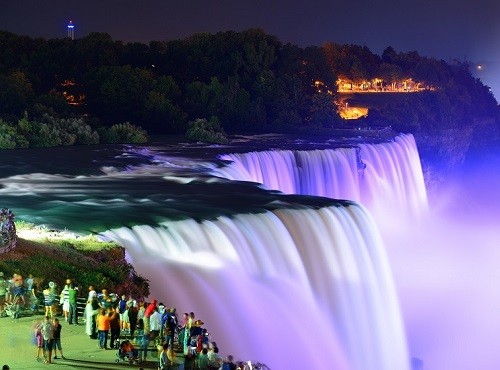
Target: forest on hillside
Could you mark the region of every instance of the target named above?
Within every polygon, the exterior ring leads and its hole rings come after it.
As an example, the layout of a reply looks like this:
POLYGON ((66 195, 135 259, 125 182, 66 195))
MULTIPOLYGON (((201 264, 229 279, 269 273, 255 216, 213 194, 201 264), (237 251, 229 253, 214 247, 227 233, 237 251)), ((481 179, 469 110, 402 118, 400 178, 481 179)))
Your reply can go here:
MULTIPOLYGON (((437 130, 466 128, 478 121, 497 120, 498 105, 489 88, 472 76, 468 63, 449 63, 420 55, 416 52, 398 52, 389 46, 380 57, 364 46, 327 43, 321 46, 300 47, 285 43, 259 29, 250 29, 242 32, 200 33, 181 40, 124 43, 105 33, 92 33, 80 39, 51 39, 33 38, 0 31, 0 131, 10 131, 12 136, 21 135, 13 145, 45 146, 39 139, 55 125, 59 131, 72 125, 78 127, 70 138, 60 134, 59 144, 96 142, 94 133, 117 124, 138 126, 150 134, 184 134, 188 129, 188 122, 202 119, 215 121, 227 132, 316 132, 328 129, 365 126, 390 126, 397 131, 419 133, 437 130), (342 78, 357 82, 378 78, 388 85, 403 77, 412 79, 429 88, 417 93, 411 93, 371 110, 367 118, 360 120, 344 121, 338 114, 339 96, 336 82, 342 78)), ((138 136, 144 139, 141 131, 138 136)))

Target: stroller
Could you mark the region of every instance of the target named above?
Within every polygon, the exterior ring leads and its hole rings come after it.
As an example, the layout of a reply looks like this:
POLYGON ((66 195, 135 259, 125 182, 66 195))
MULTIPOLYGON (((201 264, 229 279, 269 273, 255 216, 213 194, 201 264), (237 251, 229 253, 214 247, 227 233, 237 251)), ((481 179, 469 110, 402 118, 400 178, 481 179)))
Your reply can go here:
POLYGON ((117 358, 114 362, 118 363, 122 361, 127 362, 132 365, 133 364, 138 364, 142 361, 139 358, 138 354, 139 354, 138 350, 132 345, 129 340, 124 340, 126 341, 122 341, 118 349, 116 354, 117 358))

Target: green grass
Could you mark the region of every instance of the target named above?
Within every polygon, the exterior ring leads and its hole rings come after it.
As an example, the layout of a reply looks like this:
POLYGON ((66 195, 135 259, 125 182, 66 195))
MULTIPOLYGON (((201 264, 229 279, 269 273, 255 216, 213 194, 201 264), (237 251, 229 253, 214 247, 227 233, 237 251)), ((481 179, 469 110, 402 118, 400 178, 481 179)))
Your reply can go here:
POLYGON ((64 282, 68 278, 72 279, 85 293, 88 286, 92 285, 99 289, 107 289, 118 294, 133 294, 137 299, 149 296, 149 281, 136 273, 133 267, 125 259, 125 252, 124 248, 114 243, 100 241, 96 235, 78 235, 65 231, 51 230, 45 227, 21 221, 16 221, 18 240, 17 246, 13 249, 0 255, 0 271, 4 272, 6 277, 11 276, 16 273, 26 277, 30 274, 34 276, 38 284, 38 290, 42 289, 49 281, 53 281, 60 287, 64 286, 64 282))

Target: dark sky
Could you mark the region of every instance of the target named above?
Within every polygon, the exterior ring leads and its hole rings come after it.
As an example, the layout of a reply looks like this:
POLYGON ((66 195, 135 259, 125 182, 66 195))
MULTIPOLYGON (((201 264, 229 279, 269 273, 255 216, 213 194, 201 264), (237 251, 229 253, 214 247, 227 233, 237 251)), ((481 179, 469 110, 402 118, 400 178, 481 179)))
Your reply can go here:
POLYGON ((300 46, 319 45, 327 41, 363 45, 380 55, 387 46, 391 46, 397 51, 418 51, 420 55, 434 57, 448 61, 456 59, 480 63, 485 67, 479 76, 500 98, 500 0, 345 0, 289 1, 263 0, 244 1, 238 0, 162 0, 64 0, 0 0, 0 28, 19 34, 49 38, 66 37, 66 23, 71 19, 75 24, 75 37, 81 37, 93 31, 107 32, 116 40, 148 42, 152 40, 169 40, 183 38, 198 32, 241 31, 250 28, 263 28, 267 33, 275 35, 283 42, 289 42, 300 46))

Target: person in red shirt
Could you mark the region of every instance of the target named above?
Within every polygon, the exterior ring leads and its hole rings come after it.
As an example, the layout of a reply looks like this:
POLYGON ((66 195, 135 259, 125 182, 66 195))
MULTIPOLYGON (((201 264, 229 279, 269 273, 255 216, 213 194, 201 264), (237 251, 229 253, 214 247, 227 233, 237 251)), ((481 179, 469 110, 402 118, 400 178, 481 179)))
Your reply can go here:
POLYGON ((153 299, 149 304, 146 309, 144 313, 144 319, 143 317, 144 325, 144 331, 145 333, 149 333, 150 330, 149 319, 153 312, 155 312, 157 308, 157 300, 153 299))

